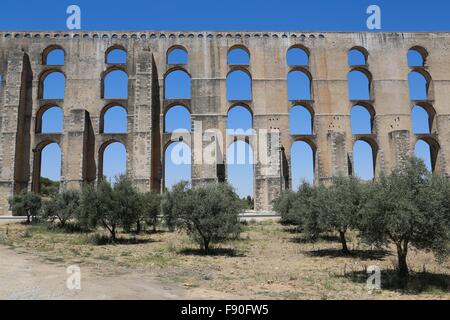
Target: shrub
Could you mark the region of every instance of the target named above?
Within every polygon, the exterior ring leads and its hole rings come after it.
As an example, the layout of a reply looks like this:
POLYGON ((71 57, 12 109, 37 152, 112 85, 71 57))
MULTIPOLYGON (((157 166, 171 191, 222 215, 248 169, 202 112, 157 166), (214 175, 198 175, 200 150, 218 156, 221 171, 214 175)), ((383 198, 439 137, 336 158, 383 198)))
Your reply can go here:
POLYGON ((296 193, 289 190, 283 192, 273 201, 272 206, 273 210, 278 213, 281 217, 281 222, 284 224, 294 224, 294 225, 298 224, 298 216, 291 211, 292 207, 297 195, 296 193))
POLYGON ((398 167, 390 174, 382 177, 371 188, 370 196, 362 211, 362 219, 361 228, 363 239, 369 243, 382 244, 392 243, 396 246, 398 261, 398 271, 400 278, 407 279, 408 274, 407 255, 410 245, 418 248, 432 250, 439 258, 448 255, 449 231, 448 219, 450 212, 449 200, 450 194, 450 188, 449 181, 445 178, 431 177, 422 160, 412 157, 404 167, 398 167))
POLYGON ((355 229, 358 225, 358 217, 362 203, 363 195, 363 186, 357 178, 350 176, 345 177, 341 176, 332 178, 332 184, 328 187, 321 188, 317 198, 317 205, 319 213, 319 223, 323 229, 336 231, 339 235, 342 246, 343 253, 349 253, 346 238, 346 234, 349 229, 355 229))
POLYGON ((142 217, 145 221, 148 226, 152 226, 155 232, 158 224, 158 217, 161 211, 161 197, 159 194, 152 192, 147 192, 140 195, 142 217))
POLYGON ((214 243, 219 243, 230 239, 234 239, 238 237, 240 232, 240 224, 238 215, 241 209, 241 201, 234 191, 229 185, 222 183, 212 183, 199 186, 193 189, 188 189, 186 182, 182 182, 173 188, 171 198, 171 213, 177 227, 186 231, 190 238, 200 245, 201 249, 207 254, 209 253, 210 245, 214 243))
POLYGON ((292 204, 292 207, 289 211, 289 215, 296 225, 305 233, 306 237, 313 241, 317 240, 319 234, 325 231, 319 220, 320 214, 319 201, 319 197, 325 188, 322 186, 315 187, 306 182, 302 183, 298 191, 295 195, 295 199, 292 204))
POLYGON ((11 208, 15 215, 22 216, 27 216, 27 224, 35 220, 38 214, 42 204, 42 201, 40 195, 24 190, 23 192, 10 198, 9 201, 11 208))
POLYGON ((55 218, 58 219, 60 226, 64 228, 67 221, 71 219, 76 217, 76 213, 80 210, 80 192, 76 190, 65 190, 60 193, 52 196, 50 200, 44 201, 42 208, 42 214, 43 218, 48 219, 54 221, 55 218))

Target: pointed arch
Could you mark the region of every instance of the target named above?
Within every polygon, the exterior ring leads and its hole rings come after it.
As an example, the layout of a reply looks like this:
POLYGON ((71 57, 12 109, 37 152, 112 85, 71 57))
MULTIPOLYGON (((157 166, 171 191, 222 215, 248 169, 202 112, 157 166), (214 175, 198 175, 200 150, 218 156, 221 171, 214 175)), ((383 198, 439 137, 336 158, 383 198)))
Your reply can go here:
POLYGON ((351 112, 351 124, 352 134, 373 134, 373 125, 375 113, 373 107, 366 104, 357 104, 352 107, 351 112))
POLYGON ((235 104, 229 108, 227 115, 227 134, 231 134, 246 133, 250 132, 253 128, 253 114, 251 110, 248 106, 241 104, 235 104))
POLYGON ((168 133, 173 132, 180 132, 191 131, 191 114, 189 108, 183 105, 175 104, 166 109, 164 116, 164 132, 168 133))
POLYGON ((124 105, 116 103, 111 103, 103 108, 100 114, 100 124, 99 128, 100 133, 128 133, 128 116, 127 109, 124 105))
POLYGON ((55 69, 45 71, 40 78, 40 82, 39 99, 64 99, 65 93, 65 77, 64 73, 60 71, 55 69))
POLYGON ((432 80, 430 74, 424 70, 419 68, 415 68, 408 74, 409 92, 410 100, 429 100, 429 91, 430 85, 432 80))
POLYGON ((361 47, 354 47, 348 51, 348 62, 349 66, 367 66, 368 52, 365 48, 361 47))
POLYGON ((348 92, 350 101, 361 100, 366 101, 371 100, 371 85, 372 77, 369 71, 363 68, 354 68, 349 72, 348 77, 348 92))

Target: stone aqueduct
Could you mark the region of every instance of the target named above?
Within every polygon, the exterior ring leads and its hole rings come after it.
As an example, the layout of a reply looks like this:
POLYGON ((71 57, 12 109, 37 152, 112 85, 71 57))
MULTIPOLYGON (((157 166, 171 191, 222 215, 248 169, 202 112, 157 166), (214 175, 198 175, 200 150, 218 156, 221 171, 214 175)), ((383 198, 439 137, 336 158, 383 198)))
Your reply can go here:
MULTIPOLYGON (((231 70, 240 69, 250 74, 252 82, 252 100, 239 102, 251 109, 254 129, 280 129, 270 163, 276 170, 266 171, 257 163, 254 168, 255 209, 270 210, 270 202, 280 191, 290 187, 291 144, 299 140, 307 142, 314 151, 314 181, 326 180, 340 172, 352 174, 352 147, 356 140, 365 140, 372 146, 375 176, 392 168, 414 150, 415 142, 421 139, 429 143, 433 169, 444 174, 449 174, 450 140, 450 33, 320 33, 284 32, 178 32, 172 31, 112 32, 14 32, 2 31, 0 37, 0 214, 9 214, 8 197, 24 189, 39 191, 41 150, 48 143, 57 141, 62 151, 61 188, 79 188, 83 183, 96 181, 102 173, 102 152, 110 141, 121 141, 127 149, 127 172, 143 190, 162 190, 164 149, 171 137, 162 130, 166 109, 176 104, 185 105, 191 113, 191 122, 202 121, 203 130, 219 129, 225 136, 227 112, 238 101, 228 101, 226 95, 226 77, 231 70), (417 47, 426 61, 423 67, 415 68, 427 78, 428 97, 422 101, 411 101, 408 92, 408 75, 413 69, 406 62, 407 51, 417 47), (164 77, 173 69, 184 69, 191 76, 191 98, 179 101, 164 98, 164 77), (118 103, 128 109, 128 134, 103 134, 100 125, 103 109, 113 103, 118 103), (109 71, 119 69, 128 73, 128 99, 120 101, 105 100, 102 94, 103 78, 109 71), (292 101, 288 99, 286 80, 288 72, 297 69, 305 72, 311 80, 311 99, 307 101, 292 101), (313 135, 292 135, 289 131, 289 108, 300 103, 309 108, 313 115, 313 135), (364 72, 369 77, 370 95, 368 101, 349 100, 347 74, 354 69, 364 72), (62 107, 64 114, 64 131, 57 134, 39 133, 42 110, 51 105, 62 107), (64 100, 47 100, 42 97, 43 78, 55 69, 66 75, 64 100), (372 115, 373 128, 371 134, 353 135, 350 126, 350 109, 357 104, 367 106, 372 115), (418 103, 429 112, 431 133, 419 135, 412 133, 411 108, 418 103), (291 67, 286 64, 286 51, 292 47, 301 47, 309 53, 308 66, 291 67), (227 53, 234 47, 246 48, 251 56, 251 64, 243 66, 227 65, 227 53), (185 48, 190 58, 186 65, 167 65, 167 53, 174 47, 185 48), (47 66, 44 62, 45 53, 55 46, 65 51, 65 64, 60 66, 47 66), (122 65, 107 65, 104 55, 112 48, 123 48, 127 53, 127 63, 122 65), (353 48, 358 48, 365 53, 368 62, 359 66, 348 66, 347 54, 353 48)), ((226 170, 223 164, 199 164, 194 161, 192 167, 192 183, 226 180, 226 170)), ((192 139, 191 144, 206 142, 192 139)))

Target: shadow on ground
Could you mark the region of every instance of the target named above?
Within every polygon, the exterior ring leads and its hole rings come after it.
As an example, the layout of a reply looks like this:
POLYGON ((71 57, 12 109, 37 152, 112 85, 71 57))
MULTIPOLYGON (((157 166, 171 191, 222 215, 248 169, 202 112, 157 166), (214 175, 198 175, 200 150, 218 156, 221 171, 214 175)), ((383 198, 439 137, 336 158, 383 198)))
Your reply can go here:
MULTIPOLYGON (((381 289, 383 290, 400 291, 405 294, 417 294, 425 292, 435 293, 438 292, 446 293, 450 292, 450 275, 441 273, 419 272, 411 272, 407 282, 403 281, 399 278, 396 270, 383 270, 381 273, 381 289)), ((355 271, 339 277, 343 277, 357 283, 366 283, 369 275, 364 271, 355 271)))
POLYGON ((358 258, 362 260, 382 260, 386 257, 391 255, 390 251, 382 250, 352 250, 348 253, 344 253, 341 249, 334 248, 330 249, 320 249, 309 251, 303 252, 307 255, 313 257, 328 257, 332 258, 343 257, 358 258))
MULTIPOLYGON (((245 254, 236 250, 237 249, 225 248, 211 248, 209 251, 208 256, 217 256, 238 257, 245 257, 245 254)), ((185 255, 206 256, 205 252, 203 250, 195 248, 184 248, 186 249, 181 249, 178 253, 185 255)))

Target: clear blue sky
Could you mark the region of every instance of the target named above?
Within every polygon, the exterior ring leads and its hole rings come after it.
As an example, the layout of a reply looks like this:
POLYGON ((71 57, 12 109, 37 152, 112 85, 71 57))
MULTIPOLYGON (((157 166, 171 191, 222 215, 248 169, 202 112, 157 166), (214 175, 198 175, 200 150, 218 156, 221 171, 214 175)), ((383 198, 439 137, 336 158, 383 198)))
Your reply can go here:
MULTIPOLYGON (((309 30, 320 31, 367 31, 366 22, 367 17, 366 10, 369 5, 374 4, 381 6, 382 27, 381 31, 450 31, 450 1, 441 0, 377 1, 354 0, 350 1, 324 0, 307 1, 293 0, 263 1, 247 0, 211 1, 201 0, 183 1, 175 0, 167 1, 156 0, 100 1, 32 0, 28 1, 2 0, 0 12, 0 30, 66 30, 66 8, 73 3, 81 7, 82 30, 133 30, 138 29, 161 30, 309 30)), ((312 157, 305 144, 300 144, 292 150, 293 163, 300 163, 300 168, 293 171, 294 187, 303 179, 311 180, 310 163, 301 167, 302 160, 312 157)), ((238 190, 241 195, 252 194, 253 187, 248 179, 252 169, 248 166, 235 171, 233 181, 236 185, 240 185, 238 190), (239 175, 245 178, 238 179, 239 175)), ((112 175, 123 170, 124 156, 119 157, 120 145, 107 152, 107 156, 114 160, 105 167, 105 174, 112 175)), ((42 175, 57 179, 60 170, 55 159, 59 156, 54 147, 49 149, 48 156, 50 165, 43 169, 42 175)), ((178 178, 191 176, 185 165, 181 168, 172 170, 171 184, 178 178)), ((370 176, 366 163, 371 155, 362 153, 358 162, 363 164, 359 170, 361 176, 370 176)), ((353 121, 357 125, 363 121, 363 113, 359 113, 353 121)), ((60 116, 53 109, 53 115, 49 113, 48 118, 50 122, 60 116)), ((419 154, 426 152, 423 146, 418 146, 419 154)), ((52 124, 49 131, 57 130, 58 125, 52 124)), ((413 124, 421 130, 419 122, 413 124)), ((180 117, 175 121, 183 122, 180 117)), ((420 115, 420 110, 414 113, 420 115)), ((300 127, 305 125, 299 122, 300 127)), ((238 114, 237 119, 242 119, 238 114)))

